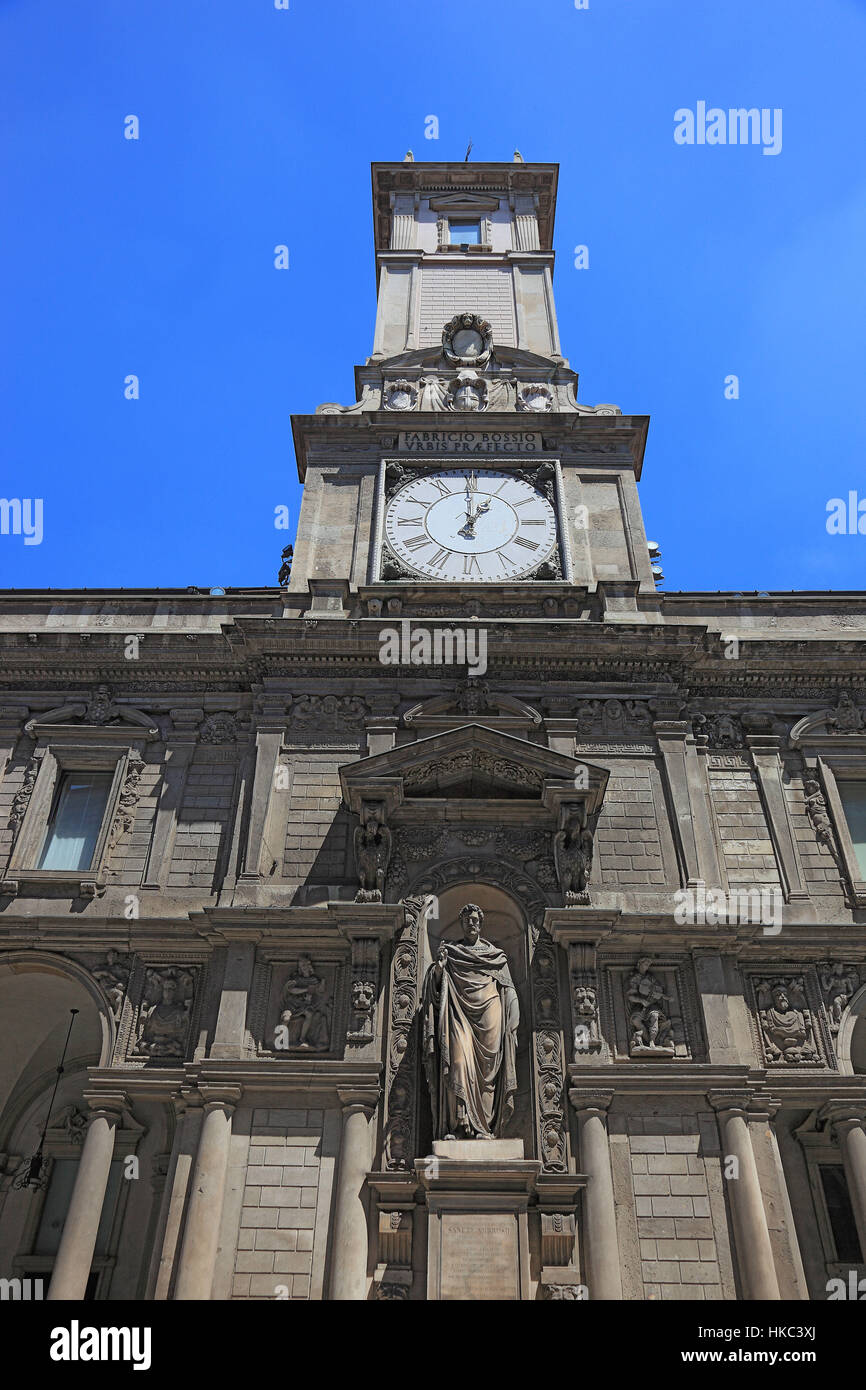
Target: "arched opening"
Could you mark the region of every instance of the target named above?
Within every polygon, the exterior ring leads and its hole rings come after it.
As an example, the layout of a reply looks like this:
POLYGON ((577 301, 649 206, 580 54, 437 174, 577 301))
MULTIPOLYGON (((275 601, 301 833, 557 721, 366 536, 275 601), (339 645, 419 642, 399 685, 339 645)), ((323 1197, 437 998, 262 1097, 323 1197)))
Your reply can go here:
MULTIPOLYGON (((42 1280, 42 1293, 46 1292, 70 1200, 87 1126, 87 1108, 83 1100, 88 1068, 109 1063, 114 1039, 114 1021, 94 982, 80 966, 47 953, 20 952, 7 957, 0 968, 0 1149, 6 1156, 0 1199, 0 1266, 13 1277, 42 1280), (38 1176, 26 1183, 30 1160, 42 1143, 44 1131, 44 1160, 38 1176), (56 1075, 68 1033, 69 1039, 62 1076, 56 1075)), ((107 1257, 111 1220, 120 1181, 119 1171, 112 1177, 112 1202, 107 1201, 89 1294, 95 1297, 99 1279, 99 1256, 107 1257)))
POLYGON ((841 1019, 836 1046, 839 1069, 841 1073, 866 1075, 866 984, 855 993, 841 1019))

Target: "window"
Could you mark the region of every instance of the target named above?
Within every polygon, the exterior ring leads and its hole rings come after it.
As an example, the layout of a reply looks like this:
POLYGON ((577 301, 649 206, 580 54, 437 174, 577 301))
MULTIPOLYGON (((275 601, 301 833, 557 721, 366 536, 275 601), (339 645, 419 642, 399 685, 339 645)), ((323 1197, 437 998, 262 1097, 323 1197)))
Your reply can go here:
POLYGON ((837 781, 838 790, 861 878, 866 880, 866 781, 851 780, 839 777, 837 781))
POLYGON ((859 1264, 863 1258, 857 1233, 854 1214, 847 1185, 843 1166, 820 1164, 819 1170, 824 1197, 838 1261, 846 1263, 859 1264))
POLYGON ((105 813, 113 775, 108 772, 62 772, 56 791, 48 824, 47 834, 38 865, 38 869, 57 870, 78 870, 90 868, 105 813))
POLYGON ((473 221, 467 221, 455 219, 449 219, 450 241, 451 245, 459 245, 466 244, 477 245, 481 244, 481 222, 477 220, 473 221))

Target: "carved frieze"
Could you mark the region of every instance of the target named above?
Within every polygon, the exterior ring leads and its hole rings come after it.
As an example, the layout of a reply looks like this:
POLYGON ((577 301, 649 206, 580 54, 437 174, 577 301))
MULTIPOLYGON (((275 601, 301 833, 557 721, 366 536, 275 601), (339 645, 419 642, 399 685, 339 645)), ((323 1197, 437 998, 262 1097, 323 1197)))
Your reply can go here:
POLYGON ((653 717, 648 701, 636 700, 623 701, 614 698, 606 700, 596 699, 581 702, 576 709, 577 737, 579 741, 601 737, 608 738, 644 736, 652 730, 653 717))
POLYGON ((320 695, 304 695, 288 702, 289 737, 297 736, 300 741, 310 739, 316 742, 340 742, 351 736, 359 735, 370 712, 365 700, 348 696, 320 695))

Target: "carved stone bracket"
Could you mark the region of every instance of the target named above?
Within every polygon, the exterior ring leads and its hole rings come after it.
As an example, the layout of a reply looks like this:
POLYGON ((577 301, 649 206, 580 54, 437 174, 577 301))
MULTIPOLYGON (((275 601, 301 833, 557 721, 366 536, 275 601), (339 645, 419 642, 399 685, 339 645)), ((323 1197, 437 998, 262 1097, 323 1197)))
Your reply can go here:
POLYGON ((353 936, 351 943, 352 950, 351 969, 351 1011, 349 1027, 347 1031, 347 1042, 354 1045, 368 1044, 373 1041, 375 1033, 375 1021, 379 976, 379 941, 377 937, 353 936))

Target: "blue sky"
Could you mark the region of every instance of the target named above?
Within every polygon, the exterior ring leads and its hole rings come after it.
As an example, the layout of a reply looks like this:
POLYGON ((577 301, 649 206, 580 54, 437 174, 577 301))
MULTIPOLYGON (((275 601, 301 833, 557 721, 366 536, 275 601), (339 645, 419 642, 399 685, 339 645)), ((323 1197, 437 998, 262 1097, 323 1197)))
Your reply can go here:
POLYGON ((329 400, 353 401, 352 367, 371 352, 375 301, 369 173, 371 159, 462 159, 470 137, 475 158, 559 161, 555 286, 563 350, 580 374, 580 399, 652 416, 641 493, 648 531, 662 546, 667 589, 856 589, 863 585, 866 536, 826 534, 827 500, 854 490, 865 500, 866 173, 862 157, 866 6, 861 0, 593 0, 580 12, 571 0, 501 0, 495 5, 291 0, 288 12, 267 0, 4 1, 0 7, 2 366, 1 497, 44 498, 43 543, 0 535, 0 585, 7 588, 274 584, 285 533, 273 530, 274 507, 288 505, 296 522, 300 497, 288 418, 329 400), (782 152, 768 157, 756 146, 676 145, 673 112, 697 105, 783 109, 782 152), (274 270, 274 246, 289 245, 290 270, 274 270), (124 378, 140 377, 140 400, 124 399, 124 378), (127 115, 139 116, 140 140, 123 139, 127 115), (574 246, 589 246, 589 269, 574 268, 574 246), (439 117, 439 140, 424 140, 427 115, 439 117), (739 377, 739 400, 725 400, 725 377, 739 377))

